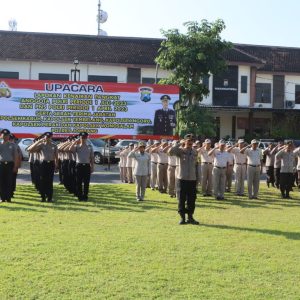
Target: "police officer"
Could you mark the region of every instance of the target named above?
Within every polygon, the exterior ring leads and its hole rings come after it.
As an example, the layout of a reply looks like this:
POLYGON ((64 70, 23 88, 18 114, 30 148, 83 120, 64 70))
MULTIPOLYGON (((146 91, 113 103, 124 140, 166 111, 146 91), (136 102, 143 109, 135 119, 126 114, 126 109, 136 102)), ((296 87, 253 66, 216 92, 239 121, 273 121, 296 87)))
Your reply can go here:
POLYGON ((28 149, 29 152, 40 152, 41 165, 40 166, 40 188, 41 198, 42 202, 46 202, 46 197, 48 202, 53 202, 53 183, 54 173, 58 166, 58 153, 57 146, 52 143, 52 136, 53 136, 52 132, 46 132, 43 138, 31 145, 28 149))
POLYGON ((266 157, 265 168, 266 166, 267 184, 268 188, 270 185, 270 183, 273 187, 275 186, 274 169, 275 157, 275 153, 271 154, 272 151, 275 147, 274 143, 270 143, 267 148, 263 151, 263 155, 267 156, 266 157))
POLYGON ((181 218, 179 224, 182 225, 189 223, 190 224, 198 225, 200 223, 194 219, 193 216, 195 210, 196 192, 196 186, 197 182, 196 173, 197 151, 192 148, 193 144, 193 134, 189 134, 185 136, 185 144, 183 148, 180 148, 180 145, 175 145, 168 151, 169 155, 178 157, 177 185, 178 205, 178 212, 181 218), (185 214, 188 213, 188 221, 186 222, 185 214))
POLYGON ((13 181, 13 174, 17 172, 17 162, 18 164, 17 150, 15 144, 9 143, 10 131, 7 129, 3 129, 0 133, 0 137, 4 140, 0 144, 0 202, 11 202, 12 195, 13 181))
POLYGON ((173 130, 176 126, 176 118, 175 111, 173 110, 168 108, 169 102, 171 99, 169 95, 162 95, 160 99, 162 102, 163 108, 155 111, 154 122, 153 134, 156 135, 173 135, 173 130))
POLYGON ((73 142, 70 147, 69 150, 75 154, 76 168, 76 182, 77 188, 76 188, 78 200, 81 201, 88 201, 89 186, 90 182, 90 177, 94 170, 94 155, 92 146, 87 144, 88 132, 79 132, 79 139, 74 141, 73 142))

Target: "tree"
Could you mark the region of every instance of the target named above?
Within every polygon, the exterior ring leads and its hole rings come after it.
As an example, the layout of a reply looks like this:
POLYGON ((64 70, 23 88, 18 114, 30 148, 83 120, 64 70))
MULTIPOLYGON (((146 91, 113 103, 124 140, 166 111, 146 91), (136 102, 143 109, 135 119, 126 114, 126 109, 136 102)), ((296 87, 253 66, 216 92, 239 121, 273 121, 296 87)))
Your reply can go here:
POLYGON ((160 83, 167 84, 175 84, 179 86, 180 90, 180 101, 177 107, 177 132, 180 136, 187 132, 192 132, 197 135, 212 136, 214 131, 214 120, 211 112, 199 107, 199 103, 210 93, 208 87, 205 83, 205 78, 209 78, 210 74, 216 75, 222 72, 226 69, 226 62, 222 55, 226 50, 231 49, 231 43, 222 40, 220 36, 221 32, 225 29, 225 24, 221 19, 211 23, 206 20, 202 20, 201 23, 195 22, 188 22, 184 23, 187 29, 187 34, 182 34, 176 29, 167 30, 167 31, 162 30, 165 40, 161 44, 156 61, 162 69, 172 71, 169 78, 161 80, 160 83), (188 107, 184 110, 180 109, 181 106, 188 107))
POLYGON ((166 39, 162 43, 157 56, 156 61, 162 69, 172 71, 171 76, 167 79, 163 80, 162 83, 171 84, 175 84, 180 87, 181 99, 189 105, 198 104, 203 98, 209 94, 208 87, 203 83, 203 79, 211 74, 217 74, 225 70, 226 66, 226 62, 222 56, 222 53, 231 47, 231 43, 225 41, 221 39, 220 34, 225 27, 224 22, 219 19, 211 23, 206 20, 202 20, 200 24, 197 22, 187 22, 183 24, 187 27, 187 34, 182 34, 176 29, 166 30, 168 31, 161 30, 166 39))

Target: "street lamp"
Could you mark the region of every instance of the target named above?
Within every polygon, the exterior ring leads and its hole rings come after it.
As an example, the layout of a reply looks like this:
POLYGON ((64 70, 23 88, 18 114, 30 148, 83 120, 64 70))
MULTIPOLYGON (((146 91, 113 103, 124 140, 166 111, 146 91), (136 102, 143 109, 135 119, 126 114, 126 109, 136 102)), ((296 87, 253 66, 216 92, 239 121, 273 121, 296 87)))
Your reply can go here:
POLYGON ((71 78, 74 78, 74 82, 78 81, 77 80, 77 78, 80 82, 80 70, 77 69, 77 67, 79 64, 79 60, 76 58, 75 57, 73 61, 74 67, 74 69, 71 69, 71 78), (78 77, 77 75, 78 73, 78 77))

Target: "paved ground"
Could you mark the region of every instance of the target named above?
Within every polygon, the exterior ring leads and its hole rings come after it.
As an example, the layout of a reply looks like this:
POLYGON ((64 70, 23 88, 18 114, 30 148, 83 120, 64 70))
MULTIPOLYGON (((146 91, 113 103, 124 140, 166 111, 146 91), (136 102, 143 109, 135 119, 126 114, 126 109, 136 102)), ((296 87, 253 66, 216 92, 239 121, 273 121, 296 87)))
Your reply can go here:
MULTIPOLYGON (((119 172, 118 165, 115 164, 110 166, 110 170, 108 170, 108 166, 106 165, 95 165, 95 170, 91 177, 91 183, 121 183, 119 179, 119 172)), ((19 184, 26 184, 31 182, 29 166, 29 164, 27 161, 23 161, 22 166, 18 173, 17 182, 19 184)), ((58 182, 58 174, 55 174, 54 178, 54 182, 58 182)))

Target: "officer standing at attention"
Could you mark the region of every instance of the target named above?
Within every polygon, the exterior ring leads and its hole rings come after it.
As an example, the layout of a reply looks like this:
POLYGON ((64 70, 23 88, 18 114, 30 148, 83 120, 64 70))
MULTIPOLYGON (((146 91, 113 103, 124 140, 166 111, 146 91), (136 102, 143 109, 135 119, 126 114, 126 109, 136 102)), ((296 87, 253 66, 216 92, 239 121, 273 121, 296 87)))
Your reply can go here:
POLYGON ((53 202, 53 185, 54 171, 57 170, 58 164, 58 153, 57 146, 52 143, 52 139, 53 133, 51 132, 46 132, 43 139, 41 139, 28 147, 28 152, 40 152, 41 165, 40 166, 40 186, 41 184, 40 190, 42 202, 46 202, 46 197, 48 202, 53 202))
POLYGON ((251 145, 245 147, 240 150, 240 153, 245 153, 247 157, 247 173, 248 191, 248 195, 249 199, 258 199, 259 184, 260 180, 260 175, 262 172, 262 155, 261 151, 258 147, 258 141, 254 139, 251 141, 251 145))
POLYGON ((93 151, 92 146, 88 145, 87 142, 88 132, 80 132, 79 135, 79 140, 74 141, 70 146, 69 150, 74 153, 76 158, 77 190, 77 196, 79 201, 88 201, 88 196, 90 180, 91 173, 93 173, 94 169, 94 155, 93 151))
POLYGON ((268 146, 263 152, 263 155, 266 155, 266 160, 265 165, 266 169, 267 181, 266 180, 268 188, 270 185, 271 184, 274 188, 275 184, 274 169, 275 157, 275 153, 271 154, 272 151, 275 147, 274 143, 271 142, 268 146))
POLYGON ((18 161, 16 145, 9 142, 10 132, 8 129, 3 129, 0 133, 0 137, 4 140, 0 144, 0 202, 11 202, 13 183, 13 174, 17 172, 17 167, 18 161))
POLYGON ((169 102, 171 99, 169 95, 162 95, 160 99, 162 102, 163 108, 155 111, 154 122, 153 134, 156 135, 173 135, 173 130, 176 126, 176 118, 175 111, 172 109, 168 109, 169 102))
POLYGON ((194 219, 193 216, 195 210, 196 192, 196 186, 197 182, 196 173, 197 151, 192 148, 194 140, 192 134, 185 135, 185 145, 181 149, 179 144, 172 147, 169 151, 169 155, 178 157, 177 185, 178 205, 178 212, 181 218, 179 224, 182 225, 189 223, 190 224, 197 225, 200 223, 194 219), (185 214, 188 213, 188 221, 186 222, 185 214), (187 205, 187 207, 184 206, 187 205))
POLYGON ((213 188, 216 201, 217 200, 224 200, 224 196, 226 180, 226 170, 228 165, 230 161, 230 157, 229 153, 225 151, 225 146, 226 144, 224 140, 220 140, 218 144, 211 150, 209 151, 208 155, 213 157, 214 158, 213 177, 213 188))

